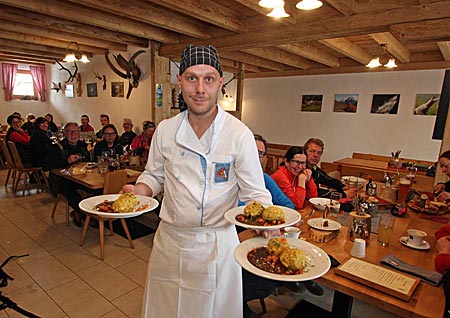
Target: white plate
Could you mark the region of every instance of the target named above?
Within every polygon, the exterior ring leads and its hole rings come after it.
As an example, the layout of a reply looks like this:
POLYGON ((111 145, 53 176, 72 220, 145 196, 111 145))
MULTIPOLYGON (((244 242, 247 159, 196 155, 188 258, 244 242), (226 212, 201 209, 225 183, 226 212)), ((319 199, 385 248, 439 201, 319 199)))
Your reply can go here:
POLYGON ((399 239, 400 243, 408 247, 415 249, 422 250, 426 250, 430 249, 431 246, 430 245, 427 241, 423 240, 422 245, 418 246, 417 246, 410 244, 407 236, 404 236, 399 239))
POLYGON ((332 231, 334 230, 338 230, 341 228, 341 224, 340 223, 330 219, 318 218, 312 218, 307 221, 307 224, 312 227, 316 229, 323 230, 328 230, 332 231), (328 225, 327 227, 323 226, 323 224, 325 220, 328 220, 328 225))
POLYGON ((95 206, 100 203, 104 202, 105 200, 112 201, 116 200, 121 194, 110 194, 108 195, 102 195, 98 196, 90 197, 81 201, 79 204, 80 209, 84 211, 89 213, 94 214, 101 216, 119 218, 125 218, 134 217, 153 210, 159 205, 159 202, 153 198, 148 196, 136 195, 139 202, 138 207, 147 204, 148 206, 147 208, 139 211, 135 211, 127 213, 114 213, 102 212, 95 210, 95 206))
POLYGON ((249 262, 247 256, 248 252, 257 247, 267 246, 268 240, 267 238, 257 237, 245 241, 238 245, 234 253, 236 261, 246 270, 258 276, 279 281, 305 281, 314 279, 322 276, 327 273, 330 268, 331 264, 329 257, 322 249, 312 244, 299 239, 287 239, 291 247, 296 247, 306 252, 310 261, 310 265, 307 266, 304 273, 296 275, 285 275, 270 273, 262 270, 256 267, 249 262))
POLYGON ((301 214, 295 210, 282 206, 276 206, 283 210, 285 215, 285 223, 277 225, 265 226, 251 225, 239 222, 234 218, 238 215, 244 213, 245 206, 240 206, 227 211, 224 216, 226 220, 233 224, 246 228, 253 229, 266 230, 275 229, 279 229, 295 224, 301 220, 301 214))

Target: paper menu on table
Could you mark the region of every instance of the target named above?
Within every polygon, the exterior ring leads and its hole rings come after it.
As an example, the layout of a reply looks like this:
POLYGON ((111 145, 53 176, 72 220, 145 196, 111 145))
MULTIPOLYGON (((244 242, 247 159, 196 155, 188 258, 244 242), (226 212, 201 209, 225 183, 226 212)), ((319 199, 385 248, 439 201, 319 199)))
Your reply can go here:
POLYGON ((412 294, 419 283, 418 279, 387 269, 383 267, 353 258, 351 258, 336 269, 336 274, 338 274, 359 282, 366 285, 405 300, 409 300, 412 294))

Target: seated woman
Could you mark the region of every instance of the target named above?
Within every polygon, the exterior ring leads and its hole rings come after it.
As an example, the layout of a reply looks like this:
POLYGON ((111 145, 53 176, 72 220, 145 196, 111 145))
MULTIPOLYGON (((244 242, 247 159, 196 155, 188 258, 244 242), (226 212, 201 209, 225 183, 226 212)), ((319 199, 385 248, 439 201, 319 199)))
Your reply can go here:
MULTIPOLYGON (((450 181, 445 182, 447 183, 439 183, 434 187, 433 191, 438 201, 445 201, 450 200, 450 181)), ((443 173, 450 177, 450 150, 448 150, 440 155, 438 162, 438 163, 441 168, 443 173)))
POLYGON ((101 141, 97 142, 94 148, 94 161, 97 161, 97 158, 101 156, 103 152, 107 152, 113 156, 117 155, 122 156, 123 154, 123 150, 119 142, 119 139, 116 127, 112 124, 108 124, 103 127, 102 132, 103 139, 101 141))
POLYGON ((435 233, 436 243, 436 249, 439 254, 435 257, 435 268, 439 273, 444 274, 443 281, 444 292, 446 300, 446 303, 444 313, 444 318, 450 318, 450 225, 446 225, 441 228, 435 233))
POLYGON ((271 175, 272 178, 286 195, 294 204, 296 209, 302 209, 304 205, 305 199, 307 199, 318 196, 317 186, 312 178, 312 173, 310 169, 306 169, 306 156, 303 152, 303 148, 295 146, 288 149, 284 157, 284 161, 275 173, 271 175))
POLYGON ((52 141, 47 134, 48 124, 47 120, 43 117, 39 117, 33 122, 34 126, 32 135, 30 141, 30 152, 31 164, 36 167, 42 167, 44 164, 47 156, 52 145, 52 141))
POLYGON ((147 162, 150 147, 152 138, 156 128, 154 123, 150 121, 143 121, 143 131, 141 135, 135 137, 131 143, 130 149, 137 155, 141 157, 143 161, 147 162))
POLYGON ((20 117, 16 115, 11 115, 7 117, 7 122, 10 126, 7 132, 6 137, 6 142, 10 141, 14 142, 18 151, 20 157, 23 163, 30 163, 30 148, 29 150, 30 136, 21 127, 22 123, 20 117))

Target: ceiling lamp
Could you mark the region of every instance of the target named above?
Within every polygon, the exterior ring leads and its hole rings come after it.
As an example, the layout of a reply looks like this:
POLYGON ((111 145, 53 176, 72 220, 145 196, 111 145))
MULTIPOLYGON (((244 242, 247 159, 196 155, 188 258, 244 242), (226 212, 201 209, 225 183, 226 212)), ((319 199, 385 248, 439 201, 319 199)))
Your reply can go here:
POLYGON ((258 2, 258 5, 265 8, 269 8, 272 9, 280 6, 284 6, 284 1, 282 0, 262 0, 258 2))
POLYGON ((319 8, 323 5, 322 1, 316 0, 302 0, 296 4, 296 8, 303 10, 311 10, 319 8))
POLYGON ((63 61, 68 62, 74 62, 79 61, 83 63, 89 63, 90 61, 87 56, 87 55, 79 51, 79 46, 77 42, 70 42, 66 50, 66 55, 63 61))
POLYGON ((284 2, 283 0, 283 5, 273 8, 273 9, 269 14, 268 12, 267 16, 275 18, 282 18, 291 16, 289 14, 285 12, 284 7, 284 2))
POLYGON ((371 59, 371 61, 365 66, 369 68, 374 68, 382 66, 382 65, 387 68, 396 68, 397 66, 395 59, 388 51, 387 48, 387 44, 381 44, 381 47, 383 50, 379 57, 375 57, 371 59), (380 58, 384 56, 385 56, 387 57, 388 61, 387 63, 383 65, 380 61, 380 58))

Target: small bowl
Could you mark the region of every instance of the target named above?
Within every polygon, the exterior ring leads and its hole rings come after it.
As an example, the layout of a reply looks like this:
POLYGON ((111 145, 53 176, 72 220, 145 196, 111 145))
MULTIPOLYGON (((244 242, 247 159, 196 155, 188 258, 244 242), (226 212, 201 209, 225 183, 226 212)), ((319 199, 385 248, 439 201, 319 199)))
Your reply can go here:
POLYGON ((330 204, 330 199, 326 198, 310 198, 309 201, 314 207, 316 209, 323 212, 327 206, 328 205, 330 204))

